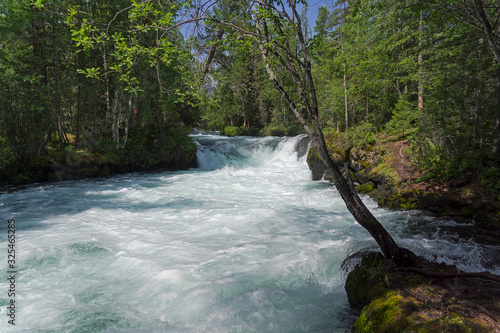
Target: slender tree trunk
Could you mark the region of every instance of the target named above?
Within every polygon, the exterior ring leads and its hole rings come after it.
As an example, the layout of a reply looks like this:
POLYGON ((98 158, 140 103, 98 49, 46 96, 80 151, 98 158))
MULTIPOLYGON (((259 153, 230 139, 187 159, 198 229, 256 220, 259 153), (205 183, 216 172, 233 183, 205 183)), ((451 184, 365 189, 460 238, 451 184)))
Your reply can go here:
POLYGON ((122 95, 121 91, 119 87, 117 87, 115 93, 115 97, 112 110, 112 128, 113 140, 116 144, 116 148, 120 148, 120 141, 119 130, 120 126, 121 104, 121 99, 122 95))
POLYGON ((402 97, 402 93, 399 85, 399 81, 396 80, 396 89, 398 94, 398 98, 401 99, 402 97))
POLYGON ((423 44, 423 10, 420 11, 419 20, 419 40, 418 47, 419 45, 418 64, 418 106, 419 114, 422 114, 423 106, 424 106, 423 101, 423 93, 424 89, 423 80, 422 70, 423 60, 422 50, 423 44))
MULTIPOLYGON (((371 213, 343 176, 339 167, 339 163, 332 160, 325 143, 318 116, 318 108, 315 85, 311 73, 311 61, 302 32, 301 21, 292 0, 287 0, 297 21, 296 32, 304 54, 304 73, 308 79, 306 83, 306 88, 292 59, 283 64, 290 72, 296 84, 298 96, 305 110, 300 110, 297 105, 278 80, 268 60, 269 46, 263 42, 259 42, 259 49, 264 62, 270 80, 281 95, 287 102, 291 109, 310 137, 315 148, 331 176, 336 187, 347 207, 358 223, 368 231, 378 244, 385 257, 393 259, 396 264, 402 266, 414 264, 415 256, 411 251, 399 247, 390 235, 371 213)), ((255 20, 257 30, 264 34, 264 38, 268 37, 266 21, 263 21, 264 26, 262 31, 259 21, 255 20)), ((288 42, 284 42, 287 54, 292 54, 288 42)))
POLYGON ((109 117, 111 111, 110 92, 110 88, 108 72, 107 55, 107 51, 106 46, 103 46, 103 50, 102 54, 103 60, 104 73, 105 89, 106 113, 107 117, 109 117))
POLYGON ((494 123, 493 133, 492 146, 492 150, 495 155, 500 159, 500 69, 496 69, 496 85, 495 102, 496 108, 495 106, 494 123))
MULTIPOLYGON (((500 33, 495 34, 492 24, 489 21, 484 10, 484 4, 482 0, 474 0, 474 8, 479 21, 480 21, 480 25, 487 38, 489 46, 497 61, 500 65, 500 33)), ((498 27, 498 15, 496 15, 497 22, 495 22, 500 32, 500 27, 498 27)))
MULTIPOLYGON (((343 79, 344 95, 345 117, 345 131, 347 131, 349 127, 349 119, 348 102, 347 81, 347 75, 345 58, 344 57, 343 64, 343 79)), ((344 19, 342 19, 340 31, 340 40, 342 56, 345 57, 344 52, 344 44, 343 37, 344 37, 343 33, 344 19)))
POLYGON ((129 94, 128 105, 128 111, 124 118, 124 137, 123 142, 121 146, 122 149, 124 149, 126 145, 128 137, 129 129, 129 119, 133 112, 133 94, 129 94))
MULTIPOLYGON (((208 73, 216 52, 218 48, 220 42, 225 32, 224 29, 219 29, 215 38, 215 43, 211 45, 209 53, 202 72, 198 81, 198 86, 201 87, 208 73)), ((187 103, 181 111, 180 114, 180 120, 183 122, 187 115, 190 109, 192 108, 191 103, 187 103)))
MULTIPOLYGON (((344 73, 343 78, 344 96, 345 116, 345 131, 347 131, 349 126, 349 120, 348 103, 347 86, 347 82, 346 65, 344 61, 343 65, 344 73)), ((343 46, 342 49, 343 51, 343 46)))
POLYGON ((31 9, 33 17, 32 20, 32 49, 35 61, 34 60, 34 65, 33 70, 36 76, 40 76, 42 74, 41 69, 40 63, 41 55, 41 49, 42 49, 39 36, 40 30, 40 23, 38 19, 38 13, 39 11, 33 4, 31 9))
MULTIPOLYGON (((352 102, 352 112, 353 118, 352 116, 352 121, 353 127, 356 123, 356 103, 355 105, 356 98, 356 94, 354 91, 352 102)), ((354 85, 354 90, 355 88, 355 83, 354 85)))

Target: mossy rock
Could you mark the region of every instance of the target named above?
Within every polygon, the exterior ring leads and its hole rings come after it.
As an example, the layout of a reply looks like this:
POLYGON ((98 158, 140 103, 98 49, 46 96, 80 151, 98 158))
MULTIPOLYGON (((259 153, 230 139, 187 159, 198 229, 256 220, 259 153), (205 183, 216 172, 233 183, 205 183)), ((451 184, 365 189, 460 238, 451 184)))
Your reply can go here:
POLYGON ((491 281, 488 285, 480 278, 473 280, 469 278, 458 280, 447 277, 439 278, 459 271, 456 267, 451 265, 432 263, 421 259, 415 264, 423 270, 436 273, 433 277, 426 278, 424 274, 415 274, 414 270, 397 269, 390 260, 386 260, 380 253, 371 252, 363 255, 361 263, 349 274, 346 283, 346 290, 349 302, 352 307, 359 308, 364 306, 358 319, 352 328, 352 332, 364 333, 369 332, 495 332, 500 331, 500 296, 496 293, 500 286, 491 281))
POLYGON ((387 275, 394 267, 393 262, 384 258, 382 254, 378 252, 370 252, 363 255, 361 263, 348 275, 345 286, 349 303, 354 308, 360 308, 368 304, 374 299, 384 294, 389 286, 385 286, 384 283, 387 279, 387 275))
POLYGON ((315 180, 322 180, 326 170, 326 168, 324 164, 321 160, 319 156, 319 155, 314 147, 311 147, 308 152, 307 158, 307 162, 310 170, 311 170, 312 179, 315 180))
POLYGON ((479 319, 468 317, 456 312, 444 311, 437 311, 439 304, 432 304, 432 302, 422 304, 421 300, 413 298, 407 294, 396 291, 389 291, 382 297, 378 298, 365 307, 353 327, 351 332, 358 333, 365 333, 378 332, 382 333, 403 332, 419 332, 423 333, 436 332, 455 332, 464 333, 475 332, 482 333, 493 332, 490 327, 479 319))
POLYGON ((372 191, 373 191, 374 187, 375 186, 373 182, 369 181, 363 184, 359 184, 361 185, 356 186, 356 189, 358 193, 368 193, 372 191))

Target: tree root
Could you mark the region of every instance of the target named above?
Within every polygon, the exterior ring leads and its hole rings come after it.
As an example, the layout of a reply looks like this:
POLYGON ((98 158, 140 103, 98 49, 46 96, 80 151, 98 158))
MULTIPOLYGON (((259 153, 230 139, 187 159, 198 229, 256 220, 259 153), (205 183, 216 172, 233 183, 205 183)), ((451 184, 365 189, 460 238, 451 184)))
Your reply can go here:
POLYGON ((422 269, 414 267, 399 267, 395 269, 396 271, 411 272, 424 275, 427 277, 440 278, 481 278, 494 281, 500 283, 500 276, 495 275, 485 271, 486 272, 466 273, 468 272, 447 273, 435 272, 422 269))

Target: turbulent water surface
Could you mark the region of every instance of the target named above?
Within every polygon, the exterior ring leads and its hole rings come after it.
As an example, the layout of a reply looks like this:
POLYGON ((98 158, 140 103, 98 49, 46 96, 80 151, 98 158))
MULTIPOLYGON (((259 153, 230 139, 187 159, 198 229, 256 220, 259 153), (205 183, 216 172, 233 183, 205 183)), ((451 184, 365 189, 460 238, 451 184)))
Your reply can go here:
MULTIPOLYGON (((358 250, 375 246, 374 240, 350 216, 334 187, 325 182, 312 182, 304 157, 297 156, 295 147, 300 138, 226 138, 213 133, 199 133, 192 136, 198 143, 198 157, 200 168, 182 172, 131 174, 101 180, 68 182, 37 186, 0 195, 0 261, 0 331, 34 332, 348 332, 355 316, 349 309, 343 286, 346 276, 343 260, 358 250), (7 313, 9 282, 7 278, 7 219, 16 219, 16 326, 9 325, 7 313)), ((498 273, 500 265, 494 255, 498 248, 488 235, 472 235, 473 226, 459 226, 464 232, 458 232, 454 221, 437 221, 414 212, 398 212, 377 208, 373 202, 365 198, 367 205, 402 245, 428 257, 456 264, 463 269, 478 271, 486 269, 498 273)))

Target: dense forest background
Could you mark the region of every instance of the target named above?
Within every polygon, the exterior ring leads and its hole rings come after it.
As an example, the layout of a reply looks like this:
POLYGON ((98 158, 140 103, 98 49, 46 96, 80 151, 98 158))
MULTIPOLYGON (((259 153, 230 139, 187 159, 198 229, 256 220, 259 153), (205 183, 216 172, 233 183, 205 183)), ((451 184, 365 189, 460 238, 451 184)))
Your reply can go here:
MULTIPOLYGON (((77 169, 81 176, 101 176, 116 172, 194 166, 196 147, 187 136, 193 129, 219 130, 228 135, 293 135, 301 132, 301 127, 287 104, 269 80, 258 46, 217 21, 236 22, 241 26, 252 19, 246 1, 217 1, 211 7, 211 13, 216 19, 203 26, 196 19, 186 25, 176 24, 190 19, 189 12, 196 11, 198 2, 165 1, 87 0, 32 1, 24 0, 0 0, 0 173, 1 185, 72 178, 65 168, 77 169)), ((494 196, 500 199, 500 21, 500 6, 496 0, 418 1, 326 0, 315 22, 309 22, 310 31, 305 31, 312 56, 321 121, 325 132, 363 142, 373 142, 383 133, 392 140, 409 139, 409 152, 428 178, 447 179, 468 172, 479 172, 481 180, 494 196)), ((288 71, 277 73, 289 94, 297 88, 288 71)), ((302 2, 303 20, 307 21, 307 3, 302 2)), ((285 38, 294 31, 282 31, 278 34, 285 38)), ((296 55, 300 59, 302 49, 296 44, 296 55)))

